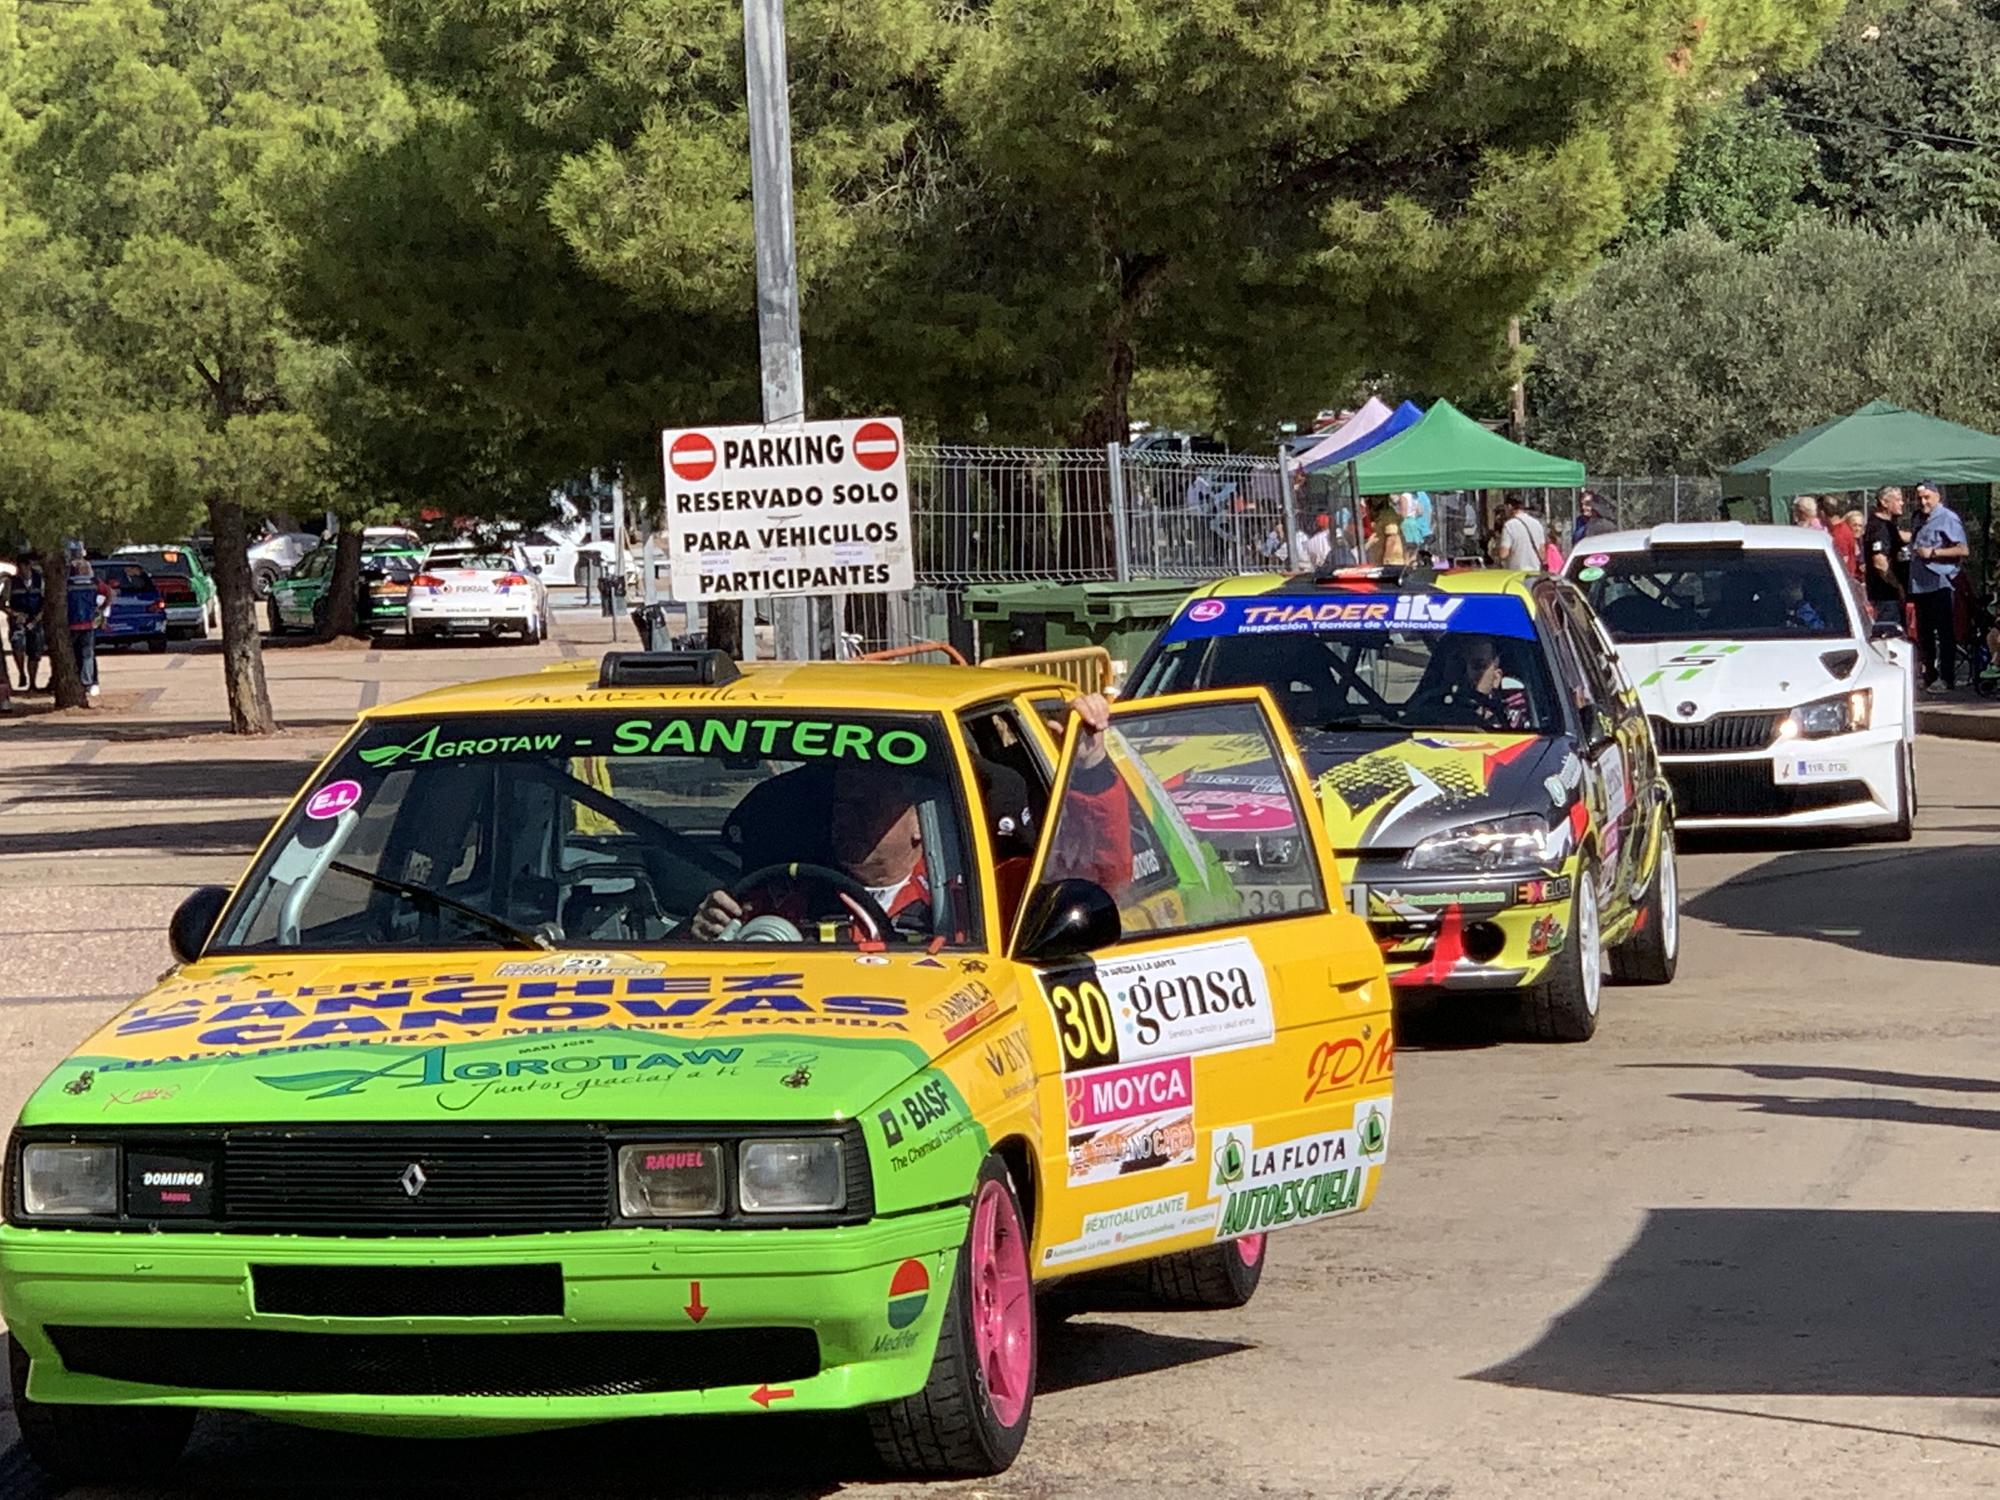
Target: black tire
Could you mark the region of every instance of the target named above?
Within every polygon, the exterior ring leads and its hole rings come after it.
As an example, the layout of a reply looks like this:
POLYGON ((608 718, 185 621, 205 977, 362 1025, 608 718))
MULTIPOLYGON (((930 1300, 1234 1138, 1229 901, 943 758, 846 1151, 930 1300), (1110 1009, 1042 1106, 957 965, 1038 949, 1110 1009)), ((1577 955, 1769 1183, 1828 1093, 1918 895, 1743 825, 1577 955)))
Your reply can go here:
POLYGON ((281 616, 278 602, 275 597, 266 596, 266 603, 268 634, 273 637, 283 637, 287 632, 287 627, 281 616))
POLYGON ((1590 953, 1588 962, 1596 972, 1586 968, 1585 949, 1597 946, 1601 925, 1597 910, 1596 873, 1589 859, 1580 862, 1568 941, 1549 966, 1542 983, 1524 992, 1522 1017, 1529 1034, 1540 1040, 1570 1042, 1586 1041, 1595 1033, 1602 979, 1599 953, 1590 953))
MULTIPOLYGON (((1038 1351, 1031 1293, 1027 1326, 1029 1369, 1025 1400, 1013 1425, 1004 1425, 995 1413, 983 1374, 975 1357, 972 1315, 972 1226, 957 1261, 929 1376, 924 1388, 913 1396, 868 1409, 869 1428, 881 1463, 899 1474, 968 1478, 989 1476, 1004 1472, 1018 1455, 1032 1417, 1035 1367, 1038 1351)), ((978 1189, 993 1181, 999 1183, 1022 1231, 1018 1246, 1024 1274, 1029 1275, 1027 1220, 1006 1164, 997 1154, 990 1154, 980 1168, 978 1189)))
POLYGON ((315 637, 324 638, 330 634, 330 601, 323 595, 314 601, 312 612, 312 632, 315 637))
POLYGON ((1662 846, 1658 868, 1640 908, 1638 923, 1632 935, 1608 951, 1610 977, 1622 983, 1665 986, 1675 978, 1678 958, 1678 889, 1673 828, 1670 822, 1661 831, 1662 846))
POLYGON ((1268 1255, 1268 1235, 1259 1235, 1167 1255, 1145 1263, 1147 1290, 1160 1307, 1177 1310, 1223 1310, 1246 1306, 1257 1290, 1268 1255), (1246 1258, 1245 1244, 1255 1243, 1255 1257, 1246 1258))
POLYGON ((275 565, 259 562, 252 566, 253 596, 258 599, 268 599, 272 584, 280 573, 275 565))
POLYGON ((1883 833, 1884 842, 1908 843, 1913 837, 1918 795, 1915 776, 1913 747, 1905 744, 1898 765, 1898 792, 1899 816, 1883 833))
POLYGON ((145 644, 148 652, 154 654, 161 654, 166 652, 168 648, 168 638, 164 635, 148 638, 145 644))
POLYGON ((177 1462, 191 1433, 195 1415, 192 1408, 43 1404, 26 1395, 30 1358, 15 1336, 7 1335, 9 1375, 14 1409, 23 1445, 34 1462, 55 1479, 68 1484, 91 1483, 127 1484, 157 1478, 177 1462))

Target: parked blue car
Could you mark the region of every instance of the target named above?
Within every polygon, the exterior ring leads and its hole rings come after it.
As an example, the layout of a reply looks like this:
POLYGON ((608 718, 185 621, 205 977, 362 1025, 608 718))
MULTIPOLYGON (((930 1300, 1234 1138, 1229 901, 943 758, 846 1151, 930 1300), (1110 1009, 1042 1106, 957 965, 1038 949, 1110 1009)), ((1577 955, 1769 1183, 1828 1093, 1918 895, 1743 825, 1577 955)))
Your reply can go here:
POLYGON ((109 616, 97 630, 97 648, 143 643, 149 652, 165 652, 168 641, 168 605, 148 571, 134 564, 110 560, 92 563, 98 579, 112 588, 109 616))

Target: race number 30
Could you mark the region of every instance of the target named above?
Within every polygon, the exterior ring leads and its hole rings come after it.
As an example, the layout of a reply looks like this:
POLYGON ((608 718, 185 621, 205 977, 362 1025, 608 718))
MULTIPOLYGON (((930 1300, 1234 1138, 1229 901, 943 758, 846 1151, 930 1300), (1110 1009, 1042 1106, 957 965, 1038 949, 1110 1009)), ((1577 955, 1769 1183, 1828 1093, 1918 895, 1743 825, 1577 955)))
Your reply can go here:
POLYGON ((1045 983, 1045 992, 1054 1014, 1065 1071, 1102 1066, 1117 1061, 1117 1040, 1111 1003, 1095 978, 1084 976, 1045 983))

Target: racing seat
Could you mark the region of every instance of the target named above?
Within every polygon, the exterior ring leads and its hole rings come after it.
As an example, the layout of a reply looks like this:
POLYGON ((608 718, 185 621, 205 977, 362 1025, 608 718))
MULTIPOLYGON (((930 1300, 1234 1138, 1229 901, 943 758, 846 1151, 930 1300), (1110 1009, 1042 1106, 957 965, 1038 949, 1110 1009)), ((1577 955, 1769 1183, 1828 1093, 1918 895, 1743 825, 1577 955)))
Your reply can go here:
POLYGON ((571 874, 570 888, 562 904, 562 927, 566 938, 573 941, 646 941, 661 938, 667 929, 649 873, 637 861, 599 861, 579 866, 571 874))

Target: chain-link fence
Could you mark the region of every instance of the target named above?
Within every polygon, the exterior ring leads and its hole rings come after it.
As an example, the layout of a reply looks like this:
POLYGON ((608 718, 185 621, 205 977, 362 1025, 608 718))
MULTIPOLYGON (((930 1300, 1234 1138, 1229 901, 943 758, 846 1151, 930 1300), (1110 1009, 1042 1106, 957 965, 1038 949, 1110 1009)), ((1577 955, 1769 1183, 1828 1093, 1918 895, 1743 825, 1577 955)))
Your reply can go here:
MULTIPOLYGON (((1359 550, 1352 500, 1341 496, 1333 474, 1299 480, 1290 506, 1285 499, 1287 473, 1278 456, 1199 452, 1166 446, 1051 449, 911 444, 908 455, 917 588, 906 594, 852 597, 847 601, 846 630, 869 651, 964 633, 966 588, 1007 582, 1064 584, 1151 578, 1202 579, 1287 568, 1295 532, 1313 530, 1317 515, 1348 516, 1348 543, 1359 550)), ((1592 476, 1587 482, 1620 528, 1718 518, 1719 481, 1685 476, 1592 476)), ((1478 492, 1434 492, 1432 547, 1445 556, 1482 556, 1498 505, 1478 492)), ((1530 502, 1565 551, 1576 527, 1578 490, 1530 491, 1530 502)))

